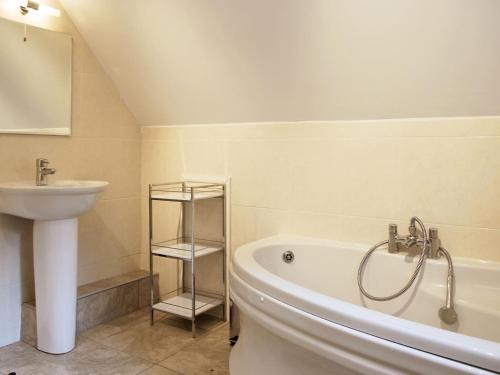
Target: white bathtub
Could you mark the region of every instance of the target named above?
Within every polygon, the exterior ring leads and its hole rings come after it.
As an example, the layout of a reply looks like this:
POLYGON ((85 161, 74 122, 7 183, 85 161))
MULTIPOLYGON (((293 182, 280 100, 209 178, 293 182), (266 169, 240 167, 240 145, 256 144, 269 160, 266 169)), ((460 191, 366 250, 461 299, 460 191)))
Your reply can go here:
MULTIPOLYGON (((356 280, 358 264, 369 245, 355 245, 325 240, 286 236, 276 236, 242 246, 235 253, 230 272, 231 298, 240 309, 240 338, 230 356, 231 375, 328 374, 489 374, 500 371, 500 264, 454 257, 456 280, 455 307, 459 317, 459 322, 450 328, 439 321, 438 310, 445 303, 447 266, 444 260, 427 260, 423 274, 406 294, 391 302, 374 302, 361 297, 356 280), (283 251, 294 251, 295 261, 286 264, 282 259, 283 251)), ((416 260, 402 254, 390 254, 382 250, 375 253, 365 271, 365 286, 368 291, 381 295, 396 291, 405 283, 414 267, 416 260)))

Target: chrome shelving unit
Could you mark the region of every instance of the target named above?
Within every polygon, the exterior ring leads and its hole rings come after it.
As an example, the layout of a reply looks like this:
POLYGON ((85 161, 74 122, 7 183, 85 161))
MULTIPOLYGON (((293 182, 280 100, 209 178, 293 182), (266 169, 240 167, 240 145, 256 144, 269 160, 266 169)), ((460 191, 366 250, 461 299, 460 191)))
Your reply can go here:
POLYGON ((195 181, 183 181, 149 185, 149 231, 151 290, 151 325, 154 325, 154 311, 160 311, 170 313, 191 320, 192 334, 196 337, 196 316, 221 305, 223 309, 223 320, 226 316, 226 237, 226 211, 225 202, 226 188, 225 184, 218 184, 195 181), (185 263, 189 263, 191 270, 191 288, 184 288, 184 276, 180 282, 178 281, 177 288, 169 294, 175 294, 174 296, 156 303, 154 298, 153 271, 153 264, 156 257, 172 258, 178 261, 178 271, 180 266, 183 273, 185 263), (155 242, 153 234, 153 204, 155 202, 176 202, 181 204, 182 210, 181 231, 182 235, 176 238, 155 242), (196 238, 196 202, 207 199, 222 199, 222 232, 220 241, 196 238), (223 293, 221 294, 200 290, 196 284, 196 259, 205 256, 222 251, 223 264, 222 269, 222 275, 223 293), (189 220, 189 228, 185 221, 187 216, 189 220))

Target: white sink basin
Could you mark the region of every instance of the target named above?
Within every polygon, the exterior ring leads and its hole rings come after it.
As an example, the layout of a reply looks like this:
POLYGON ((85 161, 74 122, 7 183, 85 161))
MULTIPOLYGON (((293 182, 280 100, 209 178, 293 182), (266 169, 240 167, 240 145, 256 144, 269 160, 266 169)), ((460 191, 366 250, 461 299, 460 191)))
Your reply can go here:
POLYGON ((79 216, 91 209, 97 200, 100 193, 104 191, 109 183, 102 181, 73 181, 55 181, 46 186, 36 186, 34 182, 14 182, 0 183, 0 212, 34 220, 57 220, 74 218, 79 216))
POLYGON ((91 209, 107 186, 107 181, 55 181, 46 186, 38 186, 33 182, 22 182, 0 183, 0 212, 34 220, 33 231, 33 257, 34 261, 37 327, 37 346, 39 350, 54 354, 59 354, 71 351, 75 347, 76 325, 78 224, 77 217, 91 209))

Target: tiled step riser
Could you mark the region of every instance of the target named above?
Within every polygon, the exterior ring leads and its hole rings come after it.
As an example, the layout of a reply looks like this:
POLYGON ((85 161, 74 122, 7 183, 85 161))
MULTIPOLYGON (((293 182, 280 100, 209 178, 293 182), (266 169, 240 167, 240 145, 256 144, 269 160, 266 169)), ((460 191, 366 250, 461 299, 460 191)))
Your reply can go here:
MULTIPOLYGON (((134 281, 127 281, 126 283, 90 293, 78 297, 77 306, 77 333, 82 332, 102 323, 127 314, 150 305, 150 284, 149 275, 146 278, 142 277, 134 281)), ((36 347, 36 306, 31 303, 26 303, 22 305, 21 341, 36 347)), ((159 277, 155 274, 154 279, 155 299, 158 300, 159 288, 159 277)), ((85 286, 80 289, 85 290, 85 286)))

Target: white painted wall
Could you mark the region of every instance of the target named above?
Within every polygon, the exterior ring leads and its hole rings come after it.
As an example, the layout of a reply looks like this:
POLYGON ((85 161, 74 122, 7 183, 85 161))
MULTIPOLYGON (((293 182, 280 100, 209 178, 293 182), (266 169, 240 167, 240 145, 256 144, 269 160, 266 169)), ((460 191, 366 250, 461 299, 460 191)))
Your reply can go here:
POLYGON ((500 33, 500 2, 496 0, 261 0, 84 0, 61 0, 71 17, 113 79, 141 125, 281 121, 493 115, 500 113, 500 50, 498 40, 500 33))

